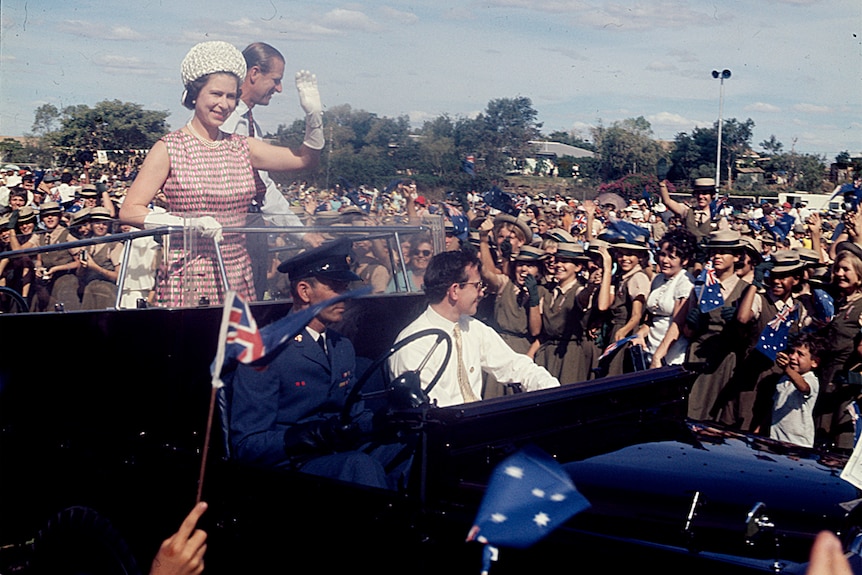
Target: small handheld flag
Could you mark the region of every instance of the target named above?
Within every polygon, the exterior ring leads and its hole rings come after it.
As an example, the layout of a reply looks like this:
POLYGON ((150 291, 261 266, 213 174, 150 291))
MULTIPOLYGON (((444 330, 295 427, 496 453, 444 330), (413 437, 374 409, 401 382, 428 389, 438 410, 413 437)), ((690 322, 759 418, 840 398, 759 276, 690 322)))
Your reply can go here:
POLYGON ((462 162, 462 167, 465 172, 471 176, 475 176, 475 160, 473 155, 468 155, 462 162))
POLYGON ((580 494, 569 476, 558 462, 536 447, 528 446, 501 462, 493 472, 472 528, 468 534, 467 541, 477 541, 495 546, 526 548, 537 542, 576 514, 590 507, 590 503, 580 494))
POLYGON ((787 344, 790 328, 793 323, 798 317, 797 304, 790 306, 786 306, 770 321, 761 333, 755 348, 762 353, 774 361, 779 351, 783 350, 787 344))
POLYGON ((702 286, 698 297, 700 311, 706 313, 723 306, 724 302, 723 296, 721 292, 721 285, 715 273, 712 261, 707 261, 696 283, 702 286))
POLYGON ((618 349, 623 346, 637 337, 637 335, 633 334, 622 339, 614 342, 607 346, 601 355, 598 359, 599 362, 613 353, 618 349))
POLYGON ((813 290, 814 299, 813 300, 814 305, 813 307, 816 315, 816 319, 824 323, 830 322, 833 318, 835 314, 834 302, 833 297, 823 289, 817 288, 813 290))

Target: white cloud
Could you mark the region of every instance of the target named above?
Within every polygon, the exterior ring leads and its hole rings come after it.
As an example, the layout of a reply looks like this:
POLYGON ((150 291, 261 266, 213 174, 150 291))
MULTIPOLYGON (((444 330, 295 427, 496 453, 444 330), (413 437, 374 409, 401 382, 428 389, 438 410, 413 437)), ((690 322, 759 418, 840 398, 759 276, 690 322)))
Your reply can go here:
POLYGON ((831 113, 832 111, 829 106, 818 105, 806 103, 801 103, 793 106, 793 110, 804 113, 823 114, 831 113))
POLYGON ((747 112, 770 113, 780 113, 782 109, 777 106, 770 104, 762 102, 755 102, 755 103, 745 106, 744 110, 747 112))
POLYGON ((140 40, 145 38, 144 35, 127 26, 117 26, 110 30, 105 37, 111 40, 140 40))
POLYGON ((413 12, 399 10, 389 7, 382 7, 379 12, 388 20, 393 21, 401 25, 411 25, 419 22, 419 17, 413 12))
POLYGON ((325 14, 322 20, 327 25, 337 29, 348 30, 357 30, 365 32, 380 32, 385 28, 360 11, 343 9, 336 9, 325 14))
POLYGON ((646 69, 652 71, 658 71, 662 72, 667 71, 673 71, 678 68, 674 65, 666 62, 658 61, 653 61, 646 66, 646 69))

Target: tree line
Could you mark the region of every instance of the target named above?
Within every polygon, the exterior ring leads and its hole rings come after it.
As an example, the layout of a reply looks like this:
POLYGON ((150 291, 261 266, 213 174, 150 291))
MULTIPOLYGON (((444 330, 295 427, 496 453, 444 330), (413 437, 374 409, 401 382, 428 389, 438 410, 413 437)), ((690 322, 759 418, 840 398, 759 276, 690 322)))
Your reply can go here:
MULTIPOLYGON (((560 178, 572 177, 576 165, 578 178, 590 187, 622 181, 638 182, 632 189, 653 178, 661 158, 670 164, 669 180, 686 184, 696 178, 715 176, 718 123, 677 134, 671 143, 656 140, 649 122, 643 116, 605 124, 599 120, 585 139, 580 133, 555 131, 545 136, 529 97, 491 99, 483 111, 472 118, 442 114, 413 129, 407 116, 390 118, 344 104, 328 108, 325 117, 327 144, 320 166, 302 177, 318 187, 333 187, 336 183, 365 184, 383 188, 396 177, 411 177, 428 189, 460 191, 489 189, 514 172, 521 172, 535 154, 531 140, 557 141, 595 152, 595 158, 556 158, 556 174, 560 178), (470 155, 475 161, 473 173, 464 170, 464 161, 470 155)), ((93 106, 77 105, 59 109, 48 103, 36 109, 31 133, 24 144, 10 139, 0 142, 0 152, 4 162, 25 163, 54 168, 80 166, 98 150, 147 150, 168 131, 167 112, 146 110, 140 104, 107 100, 93 106)), ((788 190, 821 191, 827 167, 826 157, 785 151, 774 135, 760 143, 763 158, 752 153, 753 120, 730 118, 723 121, 721 179, 732 187, 739 166, 761 167, 768 176, 780 174, 788 190)), ((304 134, 304 121, 298 120, 289 125, 280 125, 268 138, 277 145, 299 146, 304 134)), ((848 152, 842 152, 835 162, 852 164, 848 152)))

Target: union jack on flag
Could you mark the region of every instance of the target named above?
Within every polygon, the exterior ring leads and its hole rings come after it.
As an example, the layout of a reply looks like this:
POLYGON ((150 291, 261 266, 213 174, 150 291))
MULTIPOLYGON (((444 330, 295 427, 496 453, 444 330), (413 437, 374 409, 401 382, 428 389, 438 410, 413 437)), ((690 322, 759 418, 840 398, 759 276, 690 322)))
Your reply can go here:
POLYGON ((226 361, 234 360, 243 363, 250 363, 264 356, 266 352, 262 337, 248 305, 235 291, 229 291, 226 295, 220 330, 217 354, 212 366, 213 387, 221 387, 220 372, 226 361))
POLYGON ((600 361, 606 357, 610 355, 615 351, 627 343, 631 341, 637 337, 636 335, 631 335, 619 340, 614 342, 607 346, 604 351, 598 359, 600 361))
POLYGON ((771 320, 767 324, 760 336, 756 345, 756 349, 774 361, 777 357, 777 353, 786 347, 790 329, 790 327, 797 317, 797 304, 785 305, 783 309, 771 320))
POLYGON ((696 283, 702 284, 699 300, 700 311, 706 313, 723 306, 725 302, 721 293, 721 284, 716 276, 712 261, 707 261, 696 283))

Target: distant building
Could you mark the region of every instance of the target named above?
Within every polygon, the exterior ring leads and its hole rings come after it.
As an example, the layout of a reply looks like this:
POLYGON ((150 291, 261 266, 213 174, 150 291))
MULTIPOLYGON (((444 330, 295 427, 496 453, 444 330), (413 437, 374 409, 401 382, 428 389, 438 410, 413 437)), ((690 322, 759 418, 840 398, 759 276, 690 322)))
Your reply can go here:
MULTIPOLYGON (((595 158, 595 152, 558 142, 540 141, 529 141, 536 147, 535 156, 526 159, 523 169, 510 171, 509 174, 518 174, 531 175, 537 173, 547 176, 557 176, 558 160, 563 157, 582 158, 595 158)), ((577 178, 578 165, 572 165, 573 177, 577 178)))

